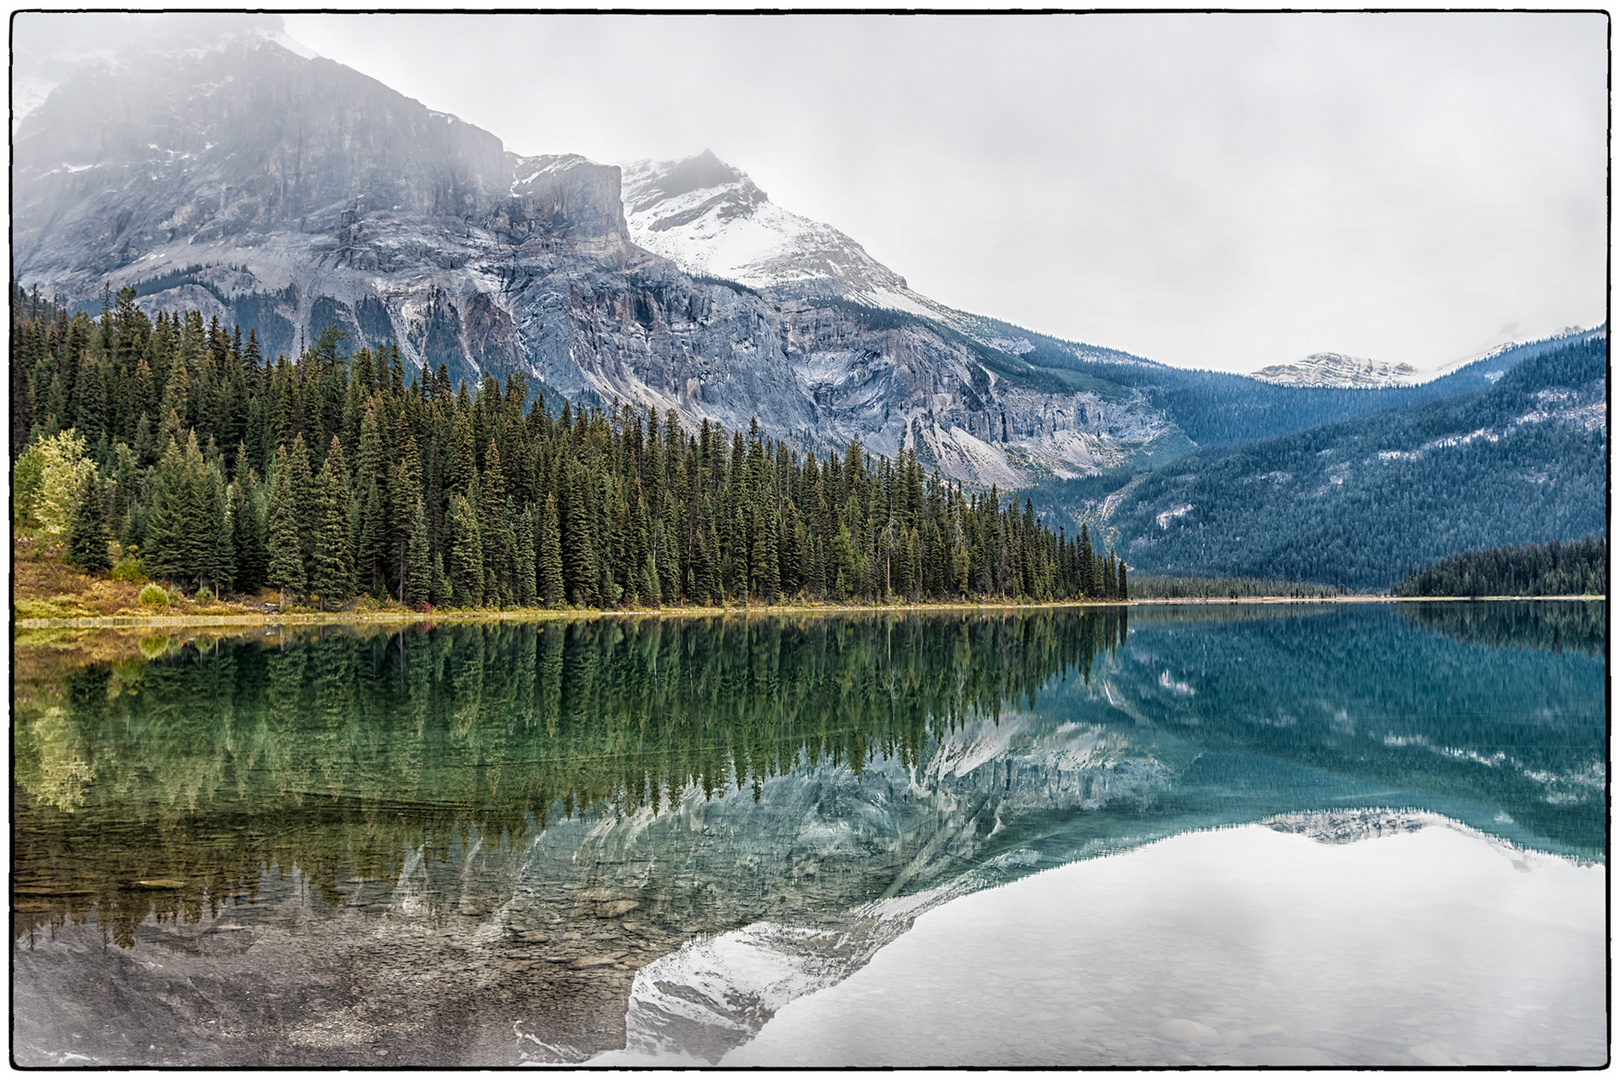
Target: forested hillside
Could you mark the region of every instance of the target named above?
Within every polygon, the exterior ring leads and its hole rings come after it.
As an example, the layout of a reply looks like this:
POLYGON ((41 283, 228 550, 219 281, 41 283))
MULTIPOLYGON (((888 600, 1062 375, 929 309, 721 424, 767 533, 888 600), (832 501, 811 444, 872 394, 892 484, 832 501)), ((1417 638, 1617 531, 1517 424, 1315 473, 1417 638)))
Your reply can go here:
POLYGON ((1151 407, 1160 410, 1199 446, 1207 449, 1235 445, 1302 431, 1316 426, 1489 387, 1497 377, 1523 361, 1569 344, 1571 338, 1559 337, 1515 346, 1418 385, 1369 389, 1278 385, 1227 372, 1175 368, 1114 350, 1056 339, 988 318, 982 322, 1009 339, 1021 339, 1031 346, 1018 357, 1040 371, 1078 373, 1117 394, 1139 389, 1151 407))
POLYGON ((347 353, 343 329, 332 326, 299 358, 266 363, 257 340, 190 313, 148 321, 126 288, 98 319, 13 302, 13 425, 29 439, 14 470, 17 519, 65 539, 69 557, 92 571, 107 568, 109 539, 148 577, 225 594, 272 588, 331 607, 363 594, 413 605, 495 606, 566 603, 602 607, 804 597, 819 600, 1116 597, 1127 589, 1123 565, 1088 540, 1040 527, 1031 508, 925 474, 912 453, 874 459, 855 444, 820 461, 752 431, 727 433, 707 421, 690 433, 676 419, 622 409, 551 413, 518 372, 503 387, 487 374, 475 391, 452 386, 444 365, 407 380, 397 347, 347 353))
POLYGON ((1158 574, 1271 577, 1373 588, 1388 587, 1414 566, 1469 549, 1606 535, 1606 341, 1597 337, 1537 353, 1508 370, 1493 387, 1384 412, 1230 450, 1204 450, 1137 479, 1115 494, 1105 526, 1135 571, 1158 574))

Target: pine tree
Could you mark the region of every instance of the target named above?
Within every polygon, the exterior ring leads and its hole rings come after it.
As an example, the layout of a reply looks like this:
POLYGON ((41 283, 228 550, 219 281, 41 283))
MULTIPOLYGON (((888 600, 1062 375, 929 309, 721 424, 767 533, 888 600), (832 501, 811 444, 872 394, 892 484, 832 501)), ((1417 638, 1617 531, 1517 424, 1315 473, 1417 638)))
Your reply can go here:
POLYGON ((454 590, 454 602, 461 607, 476 607, 484 602, 484 571, 481 540, 475 511, 463 494, 452 494, 446 522, 447 542, 450 557, 449 578, 454 590))
POLYGON ((334 434, 328 456, 317 479, 319 493, 319 528, 311 584, 311 590, 320 597, 322 611, 330 603, 340 605, 347 602, 355 593, 354 559, 349 516, 349 499, 343 476, 343 462, 338 439, 334 434))
POLYGON ((514 599, 518 605, 529 606, 535 602, 537 585, 535 538, 535 520, 532 506, 526 508, 511 529, 514 552, 514 599))
POLYGON ((210 538, 209 550, 205 562, 205 573, 217 595, 223 596, 234 588, 236 577, 235 549, 228 494, 217 454, 201 473, 198 480, 198 490, 206 499, 210 538))
POLYGON ((219 526, 214 517, 214 484, 192 430, 189 435, 184 453, 172 439, 159 465, 154 482, 151 508, 146 523, 143 553, 146 572, 153 577, 176 581, 190 580, 195 584, 212 573, 219 526))
MULTIPOLYGON (((470 409, 458 408, 454 418, 447 493, 466 495, 477 472, 475 457, 475 446, 470 409)), ((463 400, 465 399, 465 383, 461 388, 463 400)))
POLYGON ((481 558, 485 577, 484 595, 488 603, 495 604, 510 593, 510 563, 514 554, 506 540, 506 481, 497 444, 491 440, 486 451, 484 468, 476 479, 479 503, 474 508, 480 515, 481 558))
POLYGON ((571 604, 590 604, 598 597, 598 570, 594 540, 595 533, 588 499, 589 491, 585 467, 572 460, 564 462, 564 471, 559 487, 567 496, 566 503, 559 501, 561 544, 566 595, 571 604))
POLYGON ((1079 548, 1077 556, 1081 578, 1079 585, 1082 594, 1089 598, 1095 598, 1099 592, 1099 584, 1095 572, 1096 568, 1093 551, 1090 539, 1088 526, 1083 522, 1079 543, 1079 548))
POLYGON ((77 433, 84 438, 87 444, 93 447, 105 440, 107 435, 107 399, 101 363, 87 352, 80 360, 74 393, 74 427, 77 433))
POLYGON ((233 481, 228 490, 231 520, 233 550, 236 573, 235 588, 242 592, 250 594, 257 592, 266 583, 267 559, 263 529, 255 499, 256 491, 251 492, 243 485, 252 483, 252 474, 249 470, 243 477, 233 481))
POLYGON ((388 561, 387 530, 381 493, 375 480, 367 480, 365 487, 365 496, 362 503, 360 532, 357 540, 356 569, 358 581, 368 593, 381 599, 386 593, 384 569, 388 561))
POLYGON ((92 574, 106 572, 112 565, 108 550, 109 537, 106 525, 103 488, 95 472, 88 471, 80 488, 70 523, 65 556, 68 562, 92 574))
POLYGON ((290 498, 293 506, 303 510, 295 519, 298 541, 296 549, 305 566, 313 566, 320 522, 316 509, 320 504, 320 493, 311 465, 309 452, 301 432, 294 437, 285 459, 290 498))
POLYGON ((289 593, 295 597, 302 596, 306 587, 306 565, 300 546, 300 514, 296 501, 290 456, 283 446, 276 451, 276 463, 269 519, 269 563, 267 575, 268 583, 280 591, 280 607, 285 608, 289 593))
POLYGON ((540 518, 537 541, 537 584, 538 598, 548 606, 555 606, 562 600, 564 593, 564 577, 557 503, 555 495, 548 493, 540 518))
POLYGON ((426 520, 422 499, 418 496, 414 501, 410 518, 405 581, 405 600, 414 606, 429 602, 434 589, 434 575, 430 552, 426 520))

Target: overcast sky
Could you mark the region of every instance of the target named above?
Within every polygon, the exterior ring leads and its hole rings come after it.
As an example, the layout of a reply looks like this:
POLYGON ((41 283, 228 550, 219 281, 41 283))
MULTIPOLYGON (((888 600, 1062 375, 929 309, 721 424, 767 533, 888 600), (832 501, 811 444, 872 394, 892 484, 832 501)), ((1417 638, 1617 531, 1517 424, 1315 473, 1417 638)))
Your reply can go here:
POLYGON ((1497 344, 1601 321, 1605 306, 1606 22, 1602 15, 1486 14, 927 16, 683 16, 287 15, 290 36, 413 97, 492 131, 517 153, 578 152, 603 162, 688 156, 707 148, 752 176, 778 205, 843 229, 921 292, 953 306, 1174 364, 1247 370, 1327 350, 1432 368, 1497 344))

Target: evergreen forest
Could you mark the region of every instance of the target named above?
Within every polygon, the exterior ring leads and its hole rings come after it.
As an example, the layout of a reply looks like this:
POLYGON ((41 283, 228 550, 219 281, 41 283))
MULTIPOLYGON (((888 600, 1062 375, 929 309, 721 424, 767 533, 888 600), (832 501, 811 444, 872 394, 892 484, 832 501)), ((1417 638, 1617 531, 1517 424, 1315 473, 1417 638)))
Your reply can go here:
POLYGON ((685 430, 677 417, 623 407, 551 410, 521 373, 452 386, 444 365, 407 376, 397 344, 349 353, 345 331, 330 326, 294 358, 266 356, 256 336, 191 312, 147 318, 128 288, 105 298, 99 319, 13 292, 12 415, 15 519, 64 540, 67 560, 89 571, 136 574, 220 596, 278 590, 283 600, 340 608, 363 596, 417 607, 714 605, 734 602, 1117 599, 1128 595, 1126 566, 1082 529, 1073 536, 1041 526, 1031 505, 925 474, 914 455, 875 459, 856 443, 821 460, 758 431, 685 430))
POLYGON ((1607 575, 1607 539, 1588 538, 1572 543, 1530 544, 1507 548, 1492 547, 1456 554, 1411 572, 1391 590, 1398 596, 1561 596, 1606 595, 1607 575))

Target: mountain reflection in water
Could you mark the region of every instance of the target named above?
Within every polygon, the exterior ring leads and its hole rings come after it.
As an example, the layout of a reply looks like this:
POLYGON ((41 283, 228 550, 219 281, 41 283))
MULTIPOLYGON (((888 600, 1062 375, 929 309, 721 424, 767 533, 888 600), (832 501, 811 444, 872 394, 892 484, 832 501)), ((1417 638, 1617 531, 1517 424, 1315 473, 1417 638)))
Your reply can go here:
MULTIPOLYGON (((787 999, 848 976, 928 907, 1035 871, 1194 829, 1312 811, 1373 813, 1387 807, 1436 812, 1524 847, 1598 860, 1605 842, 1603 660, 1578 650, 1507 649, 1431 633, 1388 608, 1255 608, 830 618, 635 619, 439 627, 144 646, 149 654, 36 675, 21 661, 14 701, 14 1022, 18 1061, 52 1065, 68 1052, 102 1064, 502 1064, 525 1057, 569 1061, 625 1045, 627 1027, 709 1062, 747 1040, 787 999), (786 965, 774 991, 745 999, 693 976, 647 997, 631 986, 698 939, 765 922, 782 937, 749 954, 786 965), (67 1003, 59 1015, 31 1011, 28 1000, 67 1003), (131 1033, 173 1032, 144 1049, 131 1033)), ((1496 632, 1532 637, 1595 610, 1521 604, 1496 632)))

